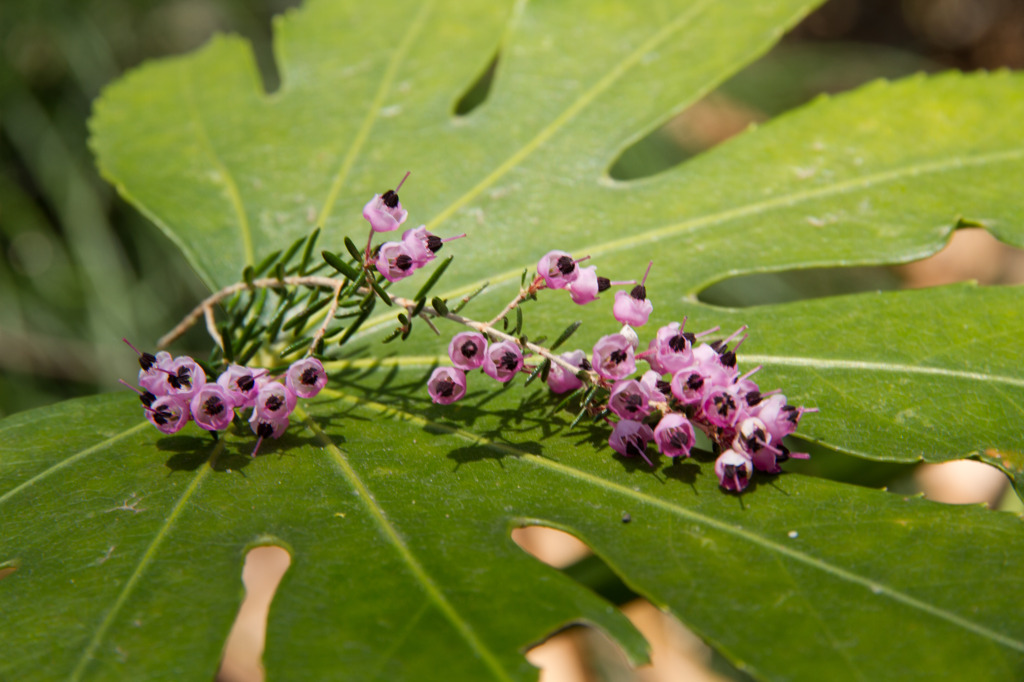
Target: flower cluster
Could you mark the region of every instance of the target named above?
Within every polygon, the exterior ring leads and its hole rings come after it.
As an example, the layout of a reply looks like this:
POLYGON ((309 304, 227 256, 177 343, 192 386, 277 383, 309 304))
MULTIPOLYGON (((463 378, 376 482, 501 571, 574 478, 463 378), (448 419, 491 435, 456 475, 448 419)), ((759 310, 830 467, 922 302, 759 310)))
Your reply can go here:
POLYGON ((741 491, 747 486, 755 469, 768 473, 780 473, 779 463, 791 458, 807 458, 806 453, 791 453, 781 440, 795 431, 802 413, 817 411, 787 404, 786 397, 778 391, 763 393, 751 378, 761 367, 740 376, 735 350, 745 337, 743 327, 724 340, 698 344, 698 339, 716 332, 717 327, 695 335, 684 330, 685 320, 660 327, 644 352, 634 354, 637 344, 622 333, 605 336, 593 346, 594 367, 602 383, 610 388, 606 410, 617 417, 609 441, 610 446, 625 457, 641 457, 651 465, 646 448, 653 442, 658 452, 672 458, 688 457, 695 442, 695 428, 705 433, 719 454, 714 468, 723 489, 741 491), (630 378, 636 371, 635 358, 646 361, 650 368, 638 379, 630 378), (729 343, 740 337, 735 346, 729 343))
POLYGON ((434 370, 427 384, 428 392, 434 402, 440 404, 450 404, 462 398, 466 391, 466 372, 480 368, 488 376, 501 383, 506 383, 524 368, 524 356, 519 344, 511 340, 506 340, 490 343, 484 335, 478 332, 462 332, 454 336, 449 344, 448 353, 454 367, 439 367, 434 370))
POLYGON ((138 389, 122 382, 138 393, 149 421, 164 434, 177 433, 191 419, 201 428, 215 433, 226 429, 237 416, 236 410, 252 409, 248 422, 258 439, 251 456, 256 455, 264 438, 280 438, 289 425, 289 418, 299 398, 310 398, 318 394, 328 381, 322 362, 315 358, 305 358, 292 363, 283 377, 272 377, 268 370, 232 364, 214 381, 209 381, 204 369, 189 356, 172 357, 170 353, 162 351, 154 355, 132 347, 139 356, 138 389))
MULTIPOLYGON (((445 243, 465 236, 465 234, 443 239, 427 231, 426 226, 422 225, 416 228, 406 230, 402 235, 401 241, 392 241, 381 244, 377 250, 374 264, 378 272, 391 283, 406 278, 436 258, 437 253, 445 243)), ((408 216, 408 212, 402 206, 397 192, 409 174, 406 174, 395 189, 374 195, 363 208, 363 216, 371 225, 370 239, 367 246, 367 255, 370 255, 370 246, 374 233, 395 231, 403 224, 408 216)))
MULTIPOLYGON (((457 333, 449 344, 448 351, 453 367, 440 367, 434 370, 427 384, 428 392, 434 402, 440 404, 449 404, 462 398, 466 391, 466 372, 481 368, 483 373, 501 383, 508 383, 518 372, 534 370, 525 366, 521 340, 489 328, 489 333, 499 338, 492 344, 483 333, 478 331, 457 333)), ((596 275, 596 265, 581 269, 578 264, 590 257, 574 259, 567 252, 555 250, 542 257, 537 266, 537 275, 529 286, 510 305, 508 311, 543 289, 567 289, 574 302, 583 306, 597 299, 598 294, 615 285, 636 283, 633 281, 614 282, 596 275)), ((574 376, 562 367, 557 367, 547 379, 571 383, 574 376)), ((577 370, 586 361, 582 354, 576 361, 577 370)))
POLYGON ((596 266, 581 268, 577 259, 567 252, 554 250, 541 257, 535 278, 495 321, 543 289, 567 289, 574 302, 585 305, 615 284, 636 284, 629 290, 617 290, 612 312, 622 329, 599 339, 588 355, 582 348, 555 356, 548 350, 496 330, 492 325, 463 321, 476 330, 459 333, 450 342, 448 352, 453 366, 436 368, 428 381, 428 392, 435 403, 450 405, 466 393, 466 372, 479 368, 496 380, 507 383, 517 373, 542 374, 552 392, 564 393, 586 389, 580 415, 590 414, 612 426, 608 445, 623 456, 640 458, 653 467, 649 445, 670 458, 689 457, 698 429, 710 439, 718 455, 714 469, 723 488, 739 492, 747 486, 755 469, 768 473, 780 473, 779 464, 791 457, 804 458, 809 455, 790 452, 781 440, 795 431, 802 414, 817 410, 791 406, 779 391, 763 393, 751 378, 761 367, 740 376, 735 350, 745 338, 745 326, 727 338, 707 343, 699 340, 718 331, 718 327, 696 334, 685 331, 685 320, 660 327, 643 351, 635 327, 645 326, 654 308, 645 288, 651 264, 638 285, 635 281, 612 282, 596 275, 596 266), (637 362, 645 362, 649 369, 640 373, 637 362), (533 367, 527 364, 535 355, 541 361, 533 367))
POLYGON ((654 307, 646 291, 651 262, 640 280, 613 281, 597 274, 597 265, 580 265, 591 258, 553 249, 540 258, 533 278, 524 270, 519 292, 490 322, 476 321, 459 313, 485 286, 455 302, 428 294, 453 259, 440 261, 412 299, 389 294, 388 287, 430 264, 444 244, 465 234, 443 239, 421 226, 403 231, 401 239, 373 245, 376 234, 398 231, 409 217, 397 194, 409 174, 393 189, 373 196, 362 209, 370 231, 364 249, 344 237, 346 254, 322 251, 324 262, 313 266, 310 257, 320 230, 246 268, 242 281, 205 298, 159 345, 166 345, 202 318, 218 347, 211 358, 228 368, 213 382, 192 358, 140 352, 139 394, 151 422, 164 433, 177 433, 189 420, 214 433, 229 426, 241 410, 251 409, 249 424, 258 437, 254 456, 263 439, 282 435, 298 398, 313 397, 327 381, 321 360, 328 342, 343 346, 369 318, 378 300, 398 309, 398 325, 383 342, 407 338, 416 319, 440 335, 434 321, 443 318, 469 328, 455 335, 447 345, 451 365, 434 369, 426 388, 434 403, 450 405, 467 395, 467 374, 476 370, 505 385, 523 372, 527 383, 539 378, 555 393, 581 396, 574 426, 586 415, 611 426, 609 446, 624 457, 641 459, 651 465, 659 453, 674 459, 689 457, 699 431, 707 436, 717 457, 714 468, 723 489, 742 491, 756 470, 775 474, 784 460, 808 455, 789 452, 782 441, 795 430, 802 415, 816 410, 792 406, 779 391, 763 393, 751 378, 760 368, 740 375, 735 350, 745 338, 745 326, 724 340, 700 341, 718 331, 718 327, 696 334, 684 330, 686 319, 660 327, 642 350, 637 329, 647 324, 654 307), (581 325, 574 322, 547 348, 523 335, 523 305, 545 290, 565 290, 576 305, 590 305, 613 286, 629 287, 616 290, 611 313, 621 327, 586 350, 554 353, 581 325), (244 365, 258 352, 272 348, 284 358, 305 348, 306 359, 295 362, 281 378, 244 365), (214 306, 224 306, 230 318, 222 333, 216 323, 214 306), (278 297, 272 315, 264 307, 268 297, 278 297), (337 271, 329 277, 315 273, 326 265, 337 271), (310 289, 309 296, 295 296, 298 286, 310 289))

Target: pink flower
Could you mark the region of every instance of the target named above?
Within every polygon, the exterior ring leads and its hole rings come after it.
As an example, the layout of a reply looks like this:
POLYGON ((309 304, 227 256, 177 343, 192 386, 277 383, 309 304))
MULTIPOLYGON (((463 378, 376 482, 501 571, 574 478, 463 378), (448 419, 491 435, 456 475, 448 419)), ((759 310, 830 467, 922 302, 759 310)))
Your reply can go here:
MULTIPOLYGON (((551 391, 559 394, 574 390, 583 386, 583 382, 575 375, 556 363, 552 363, 548 376, 547 383, 551 391)), ((576 350, 559 355, 562 359, 578 369, 589 370, 591 367, 583 350, 576 350)))
POLYGON ((470 371, 481 367, 485 361, 488 344, 487 339, 481 334, 477 332, 462 332, 454 336, 449 344, 448 352, 454 366, 464 371, 470 371))
POLYGON ((682 323, 674 322, 660 328, 657 333, 651 347, 654 349, 659 366, 665 369, 663 373, 674 373, 694 363, 694 355, 692 351, 692 345, 696 338, 694 334, 682 331, 686 320, 682 323))
POLYGON ((701 406, 708 422, 714 426, 724 429, 730 429, 734 427, 739 417, 740 406, 734 394, 728 389, 717 387, 706 394, 701 406))
POLYGON ((413 274, 417 267, 415 261, 408 248, 403 242, 387 242, 380 246, 375 268, 390 282, 397 281, 413 274))
POLYGON ((622 420, 616 423, 609 438, 609 445, 617 452, 626 457, 640 457, 653 468, 653 464, 646 454, 646 447, 654 438, 654 434, 650 426, 638 421, 622 420))
POLYGON ((443 239, 427 231, 425 226, 421 225, 420 227, 408 230, 403 233, 402 242, 407 248, 413 259, 416 268, 422 267, 436 258, 436 253, 442 248, 444 243, 457 239, 465 237, 464 233, 456 236, 443 239))
POLYGON ((653 309, 653 304, 647 299, 645 284, 653 262, 650 262, 641 283, 635 286, 630 292, 620 291, 616 292, 613 308, 613 315, 621 324, 635 326, 642 326, 646 324, 653 309))
POLYGON ((406 220, 408 213, 402 207, 397 192, 410 173, 406 173, 402 180, 395 189, 386 191, 383 195, 377 194, 363 207, 363 217, 370 222, 372 230, 376 232, 389 232, 395 230, 406 220))
MULTIPOLYGON (((150 356, 154 359, 145 363, 149 366, 139 370, 138 384, 144 389, 158 396, 167 394, 167 371, 170 371, 170 366, 173 361, 171 354, 165 351, 160 351, 154 356, 150 356)), ((140 359, 140 364, 148 359, 144 354, 140 359)))
POLYGON ((621 290, 615 292, 615 301, 613 305, 613 317, 622 324, 628 324, 632 326, 642 326, 646 324, 653 309, 653 304, 645 296, 645 288, 641 285, 637 285, 629 292, 621 290))
POLYGON ((432 260, 436 258, 435 251, 441 249, 441 242, 440 238, 427 231, 425 225, 405 231, 402 236, 402 242, 407 248, 414 262, 416 267, 422 267, 432 260), (430 249, 432 244, 436 244, 436 249, 430 249))
POLYGON ((514 341, 503 341, 498 343, 491 344, 484 355, 483 371, 489 376, 498 381, 504 383, 509 381, 519 372, 523 365, 523 356, 520 347, 514 341))
POLYGON ((608 402, 608 409, 623 419, 630 420, 638 420, 650 413, 649 396, 647 391, 640 382, 634 379, 618 380, 612 388, 608 402))
POLYGON ((596 276, 596 266, 591 266, 579 269, 578 275, 568 286, 573 303, 584 305, 598 299, 598 294, 610 288, 611 284, 607 278, 596 276))
POLYGON ((733 449, 748 456, 757 470, 769 473, 777 473, 782 472, 777 463, 779 455, 783 455, 782 461, 788 458, 788 453, 784 454, 782 450, 771 443, 771 435, 767 433, 764 423, 760 419, 753 417, 749 417, 740 422, 732 445, 733 449))
POLYGON ((438 367, 433 372, 427 384, 428 392, 433 402, 439 404, 446 405, 457 401, 465 395, 466 389, 466 375, 461 369, 449 367, 438 367))
POLYGON ((294 409, 297 401, 295 395, 290 389, 278 382, 274 381, 267 383, 260 387, 255 404, 252 418, 267 421, 273 421, 287 418, 294 409))
POLYGON ((750 411, 763 422, 773 441, 778 442, 795 431, 803 413, 810 412, 816 412, 817 408, 811 409, 793 406, 786 403, 786 397, 781 394, 775 394, 762 401, 750 411))
POLYGON ((130 343, 126 338, 121 338, 139 357, 140 370, 138 377, 138 384, 147 392, 155 396, 167 395, 167 373, 173 360, 171 354, 165 351, 160 351, 155 355, 140 350, 130 343))
POLYGON ((164 395, 156 398, 146 410, 148 420, 159 430, 165 434, 173 434, 180 430, 189 420, 190 416, 188 404, 184 398, 177 396, 164 395))
POLYGON ((672 395, 684 405, 694 405, 702 403, 706 394, 708 381, 705 373, 698 368, 680 370, 674 374, 670 382, 670 388, 672 395))
POLYGON ((252 369, 232 363, 217 379, 217 384, 224 388, 232 398, 235 407, 244 408, 249 408, 253 406, 259 389, 257 377, 266 375, 267 371, 263 369, 257 370, 258 376, 252 369))
POLYGON ((250 457, 255 457, 264 439, 271 438, 277 439, 283 434, 288 427, 290 422, 287 415, 276 418, 259 418, 255 409, 250 419, 250 426, 252 430, 258 437, 257 442, 250 457))
POLYGON ((328 380, 325 370, 321 361, 311 357, 295 361, 289 368, 286 374, 286 387, 292 391, 298 398, 311 398, 318 394, 326 385, 328 380))
POLYGON ((580 270, 577 262, 566 252, 558 250, 552 250, 542 257, 538 263, 537 272, 545 281, 548 287, 552 289, 560 289, 567 288, 578 277, 580 270))
POLYGON ((209 431, 218 431, 226 429, 231 423, 234 417, 234 401, 228 391, 216 382, 205 385, 192 396, 190 405, 192 416, 198 426, 209 431))
POLYGON ((742 491, 748 484, 753 472, 752 462, 742 454, 732 449, 727 449, 715 461, 715 472, 719 479, 721 487, 738 492, 742 491))
POLYGON ((165 367, 161 369, 165 383, 164 394, 171 395, 176 395, 188 401, 194 393, 202 388, 206 383, 205 371, 189 356, 178 356, 165 367))
POLYGON ((668 398, 671 393, 670 385, 668 381, 663 381, 660 374, 653 370, 649 370, 641 376, 640 383, 646 392, 650 401, 667 402, 668 398))
POLYGON ((633 347, 625 336, 621 334, 613 334, 602 337, 594 346, 592 354, 594 370, 605 379, 615 380, 625 378, 635 372, 635 364, 633 347))
POLYGON ((671 412, 664 415, 654 430, 654 439, 660 452, 670 457, 688 457, 695 441, 695 433, 693 427, 686 417, 678 413, 671 412))

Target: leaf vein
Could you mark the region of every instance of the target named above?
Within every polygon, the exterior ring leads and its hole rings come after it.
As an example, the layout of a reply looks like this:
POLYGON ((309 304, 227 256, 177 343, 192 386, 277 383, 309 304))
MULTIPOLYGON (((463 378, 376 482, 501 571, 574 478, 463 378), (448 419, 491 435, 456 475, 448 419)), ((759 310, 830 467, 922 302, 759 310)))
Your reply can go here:
MULTIPOLYGON (((722 224, 730 221, 812 200, 841 194, 908 177, 1008 162, 1024 160, 1024 148, 1014 148, 1003 151, 906 166, 846 180, 811 190, 785 194, 774 198, 700 216, 678 223, 633 234, 597 245, 582 246, 572 250, 596 256, 641 247, 668 237, 722 224)), ((520 264, 511 269, 487 277, 491 289, 519 278, 524 264, 520 264)), ((362 338, 375 331, 390 318, 379 315, 367 321, 354 338, 362 338)), ((455 298, 475 291, 483 284, 483 280, 478 280, 444 293, 441 298, 455 298)))
POLYGON ((496 442, 456 427, 432 421, 400 409, 330 389, 324 389, 342 400, 410 422, 442 430, 474 443, 513 455, 523 461, 637 500, 710 527, 819 570, 834 577, 863 587, 873 594, 882 595, 911 608, 918 610, 1018 652, 1024 652, 1024 642, 967 619, 955 613, 923 601, 892 587, 859 575, 853 572, 746 530, 739 528, 679 505, 551 460, 519 450, 512 446, 496 442))
POLYGON ((654 50, 684 27, 708 5, 708 0, 704 0, 695 4, 673 21, 666 24, 652 36, 640 45, 614 68, 581 95, 533 137, 473 187, 450 204, 427 223, 428 230, 435 231, 436 226, 443 222, 510 171, 569 123, 584 109, 625 74, 647 54, 654 50))
POLYGON ((72 455, 53 465, 0 496, 0 505, 24 489, 89 455, 101 450, 118 441, 144 428, 150 424, 147 420, 138 424, 72 455))
POLYGON ((215 148, 210 138, 204 121, 195 100, 195 90, 191 74, 191 66, 186 64, 179 69, 181 76, 181 86, 184 95, 183 99, 187 102, 189 112, 198 132, 199 137, 212 162, 220 172, 220 176, 223 180, 228 197, 238 222, 238 226, 243 245, 244 255, 246 264, 252 265, 255 261, 251 230, 238 187, 231 172, 220 157, 215 148))
MULTIPOLYGON (((307 413, 301 408, 296 408, 294 412, 319 439, 330 453, 345 477, 358 493, 359 497, 386 538, 393 545, 429 598, 469 644, 478 654, 497 679, 511 681, 498 659, 487 647, 470 625, 456 610, 444 595, 401 537, 343 452, 307 413)), ((347 394, 337 394, 343 399, 348 398, 347 394)))
POLYGON ((756 364, 805 367, 821 370, 856 370, 914 374, 937 376, 996 384, 1003 384, 1024 388, 1024 378, 1009 377, 977 372, 936 367, 929 367, 899 363, 802 357, 791 357, 760 354, 741 355, 744 361, 756 364))
POLYGON ((209 465, 201 467, 179 499, 147 548, 138 564, 119 594, 113 605, 97 628, 91 640, 84 650, 78 663, 68 679, 73 681, 81 679, 83 672, 107 633, 117 615, 152 561, 163 540, 191 497, 212 468, 212 462, 223 448, 224 441, 220 440, 211 458, 209 465))
POLYGON ((369 136, 374 124, 378 119, 385 98, 391 89, 397 71, 424 25, 429 14, 435 4, 433 0, 422 4, 418 13, 395 50, 381 79, 373 100, 351 145, 345 155, 332 183, 320 215, 319 225, 324 226, 333 208, 341 189, 369 136))

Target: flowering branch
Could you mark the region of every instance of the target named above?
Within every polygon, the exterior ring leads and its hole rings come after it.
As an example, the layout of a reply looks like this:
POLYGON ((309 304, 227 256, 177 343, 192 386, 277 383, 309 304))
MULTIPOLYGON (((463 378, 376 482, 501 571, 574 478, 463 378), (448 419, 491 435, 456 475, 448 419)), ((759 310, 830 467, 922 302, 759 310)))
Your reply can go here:
POLYGON ((436 258, 444 243, 466 235, 441 239, 422 226, 404 231, 402 239, 373 246, 376 233, 395 231, 408 217, 395 189, 374 196, 362 209, 370 229, 365 249, 344 238, 348 257, 322 250, 323 264, 307 268, 318 231, 245 271, 243 280, 207 297, 158 343, 164 347, 201 319, 229 366, 215 387, 203 388, 204 370, 190 358, 140 355, 140 396, 152 422, 167 434, 192 419, 209 431, 224 428, 238 407, 254 407, 249 423, 260 440, 281 435, 297 396, 308 397, 327 381, 320 358, 326 341, 338 335, 337 344, 344 345, 371 315, 378 300, 398 310, 398 327, 383 342, 407 338, 417 318, 439 335, 435 321, 443 318, 469 329, 453 336, 447 349, 452 365, 435 368, 426 386, 434 403, 451 404, 466 395, 467 373, 477 369, 504 384, 522 372, 546 382, 554 393, 568 393, 563 406, 583 388, 573 426, 588 414, 612 427, 608 445, 626 458, 638 457, 654 467, 648 446, 671 458, 689 457, 697 428, 711 440, 716 456, 715 470, 724 489, 742 492, 755 472, 780 473, 779 462, 807 454, 790 452, 782 442, 809 409, 790 405, 779 391, 762 392, 750 378, 760 366, 740 376, 735 350, 746 340, 746 325, 720 341, 699 341, 718 330, 718 326, 696 334, 684 331, 686 319, 662 326, 642 351, 636 329, 646 325, 654 307, 646 292, 653 261, 639 280, 612 281, 596 274, 597 266, 579 266, 590 257, 575 258, 566 251, 551 250, 538 261, 536 274, 527 285, 525 270, 517 294, 486 323, 459 313, 486 285, 466 297, 451 311, 445 299, 426 297, 453 259, 443 261, 412 298, 394 296, 386 290, 392 283, 407 278, 436 258), (523 335, 523 303, 543 291, 565 289, 575 304, 586 305, 598 299, 600 294, 617 285, 636 285, 615 291, 612 315, 622 328, 597 340, 589 354, 580 349, 556 355, 556 349, 573 335, 581 323, 572 324, 548 347, 523 335), (291 329, 293 339, 279 352, 282 358, 304 349, 306 357, 289 367, 286 385, 273 380, 265 369, 254 372, 242 365, 258 351, 280 343, 278 334, 291 329), (225 332, 218 330, 213 307, 223 304, 228 316, 225 332), (278 301, 274 310, 264 310, 269 290, 278 301), (651 368, 636 379, 637 361, 645 362, 651 368), (333 276, 314 274, 327 265, 338 272, 333 276), (312 290, 303 300, 296 300, 299 286, 312 290), (299 266, 288 265, 301 247, 303 252, 299 266), (355 319, 332 330, 332 320, 355 319), (515 329, 509 334, 509 315, 515 311, 515 329), (255 390, 260 396, 237 396, 255 390), (274 276, 256 277, 272 269, 274 276), (543 359, 530 366, 530 357, 543 359))

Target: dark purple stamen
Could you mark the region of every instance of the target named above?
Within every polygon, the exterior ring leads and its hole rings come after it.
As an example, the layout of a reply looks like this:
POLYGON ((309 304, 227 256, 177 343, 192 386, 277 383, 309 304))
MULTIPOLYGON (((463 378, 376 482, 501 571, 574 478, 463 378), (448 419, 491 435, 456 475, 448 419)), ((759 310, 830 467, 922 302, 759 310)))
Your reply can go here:
POLYGON ((471 340, 469 340, 462 345, 460 349, 462 354, 467 358, 472 358, 476 355, 479 350, 478 346, 471 340))
POLYGON ((512 351, 506 351, 502 356, 498 364, 498 367, 511 371, 516 369, 518 362, 517 356, 512 351))
POLYGON ((183 386, 187 388, 191 388, 191 381, 190 370, 186 367, 179 367, 177 374, 168 374, 168 383, 175 389, 179 389, 183 386))
POLYGON ((310 367, 304 370, 300 378, 301 383, 308 386, 314 386, 318 379, 318 372, 314 367, 310 367))
POLYGON ((758 405, 762 400, 761 394, 757 389, 746 394, 745 399, 748 405, 752 407, 758 405))
POLYGON ((628 455, 636 457, 644 457, 644 441, 639 437, 634 436, 634 437, 628 439, 626 443, 626 451, 628 455))
POLYGON ((280 397, 276 395, 272 395, 267 399, 265 403, 265 407, 270 411, 276 411, 281 408, 284 402, 280 397))
POLYGON ((671 350, 678 353, 684 352, 689 347, 692 345, 692 340, 687 338, 686 334, 677 334, 669 339, 668 344, 671 350))
POLYGON ((724 394, 716 395, 713 401, 718 414, 724 417, 737 407, 730 395, 724 394))
POLYGON ((388 208, 392 209, 396 208, 399 202, 399 197, 397 193, 393 190, 387 190, 381 197, 382 201, 388 208))
POLYGON ((637 300, 646 300, 646 289, 643 284, 639 284, 634 287, 630 292, 631 297, 637 300))
POLYGON ((273 434, 273 425, 269 422, 261 421, 258 427, 256 432, 259 438, 270 438, 273 434))
POLYGON ((441 238, 435 235, 429 235, 426 240, 427 247, 431 252, 435 253, 439 251, 443 246, 443 242, 441 238))
POLYGON ((154 422, 159 425, 163 425, 167 423, 172 417, 172 415, 168 408, 163 407, 153 412, 154 422))
POLYGON ((746 439, 743 441, 748 451, 752 451, 760 449, 766 444, 766 435, 762 429, 758 428, 746 439))
POLYGON ((598 276, 597 278, 598 288, 598 292, 603 292, 609 289, 611 285, 611 282, 609 278, 598 276))
POLYGON ((671 391, 671 386, 670 382, 658 379, 655 383, 655 385, 659 392, 668 395, 671 391))
POLYGON ((635 394, 625 397, 625 409, 631 413, 635 413, 640 409, 642 402, 641 396, 635 394))
POLYGON ((575 262, 570 256, 562 256, 556 261, 556 266, 563 276, 569 275, 575 269, 575 262))
POLYGON ((704 378, 699 373, 695 373, 690 375, 686 382, 686 386, 692 391, 697 391, 703 386, 704 382, 704 378))
POLYGON ((395 258, 395 266, 400 270, 404 272, 409 270, 413 265, 413 259, 409 255, 405 254, 401 254, 395 258))
POLYGON ((683 449, 687 448, 689 444, 688 441, 689 439, 685 437, 685 433, 678 429, 675 429, 669 439, 670 444, 677 448, 683 449))
POLYGON ((616 365, 620 364, 627 359, 627 355, 626 351, 622 350, 615 350, 609 355, 609 359, 616 365))
POLYGON ((203 408, 207 414, 214 416, 218 415, 224 410, 224 406, 221 400, 215 396, 210 398, 203 404, 203 408))
POLYGON ((441 396, 446 398, 451 397, 455 389, 455 382, 450 378, 443 378, 436 386, 437 393, 441 396))
POLYGON ((584 370, 589 371, 593 368, 590 362, 585 358, 580 362, 580 369, 584 370))
POLYGON ((147 352, 143 352, 139 357, 139 362, 140 366, 144 371, 148 371, 156 362, 156 358, 154 355, 147 352))
POLYGON ((722 365, 728 367, 735 368, 737 363, 737 358, 735 352, 731 351, 724 352, 721 356, 721 361, 722 365))
POLYGON ((783 444, 778 446, 779 451, 776 457, 776 462, 782 462, 787 461, 790 457, 790 451, 783 444))
POLYGON ((726 464, 724 468, 725 478, 732 478, 747 479, 747 471, 745 467, 740 467, 730 464, 726 464))
POLYGON ((238 378, 236 382, 237 387, 241 389, 244 392, 248 392, 254 387, 255 383, 254 378, 250 375, 245 375, 238 378))
POLYGON ((156 400, 156 396, 152 393, 148 391, 145 391, 139 395, 141 403, 147 407, 151 407, 152 403, 156 400))

